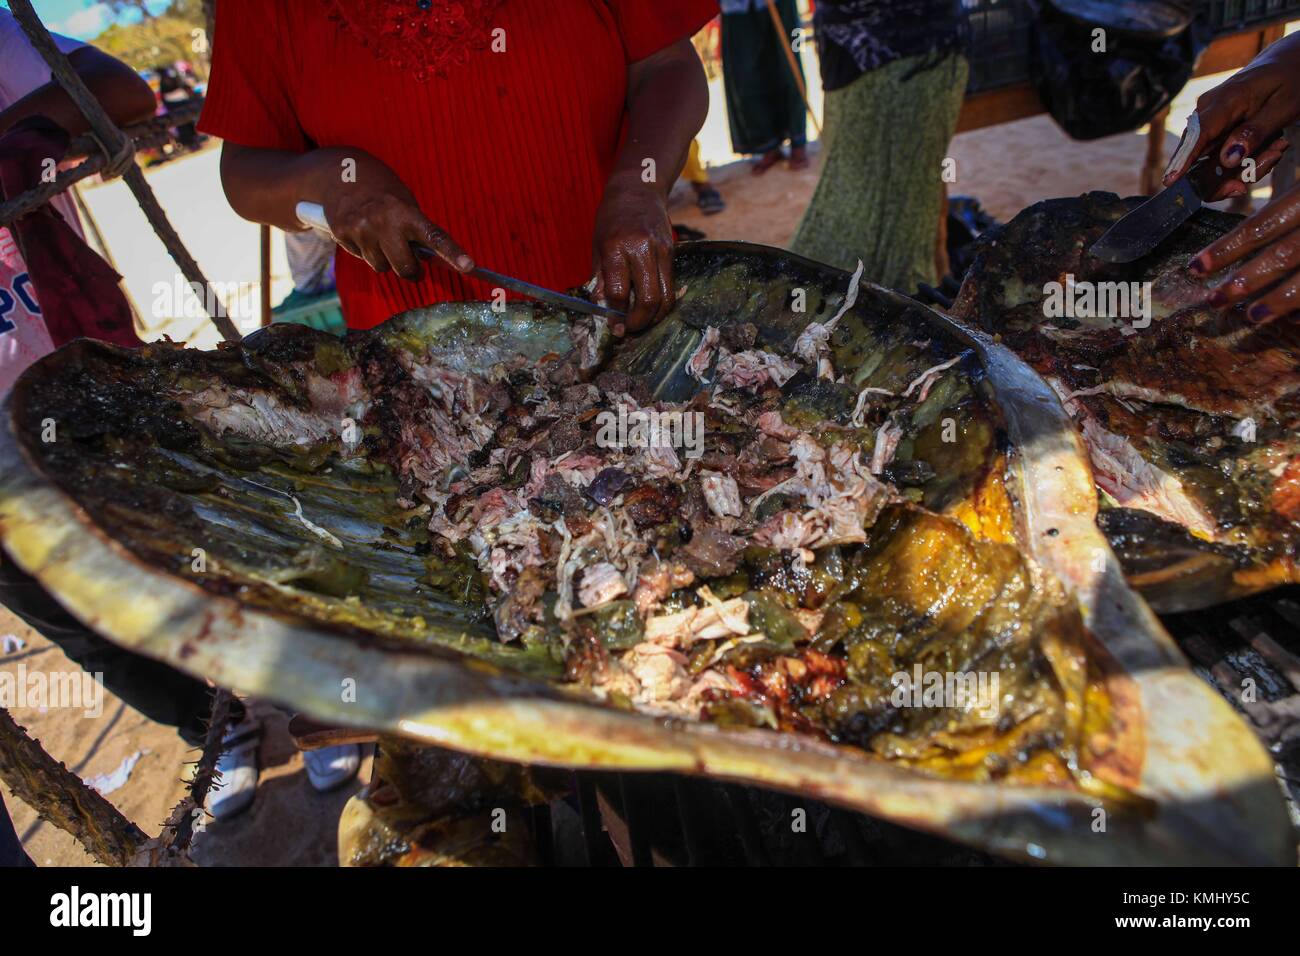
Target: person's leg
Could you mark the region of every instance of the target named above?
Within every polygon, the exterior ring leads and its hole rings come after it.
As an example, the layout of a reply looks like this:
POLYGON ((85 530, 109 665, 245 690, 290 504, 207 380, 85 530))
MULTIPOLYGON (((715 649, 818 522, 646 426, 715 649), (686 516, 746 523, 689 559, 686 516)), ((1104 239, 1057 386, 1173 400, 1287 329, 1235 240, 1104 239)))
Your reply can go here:
POLYGON ((66 612, 35 580, 18 569, 6 556, 0 555, 0 602, 45 637, 58 645, 71 660, 101 681, 102 685, 130 706, 156 722, 176 727, 182 738, 191 743, 202 740, 210 707, 209 689, 206 684, 163 664, 124 650, 99 637, 66 612))
MULTIPOLYGON (((790 142, 790 165, 793 170, 807 167, 807 120, 804 96, 800 89, 801 82, 807 88, 801 60, 796 51, 794 60, 799 72, 797 82, 784 47, 773 33, 777 48, 775 52, 779 60, 779 75, 782 79, 773 108, 778 112, 783 138, 790 142)), ((800 23, 795 0, 777 0, 776 5, 785 28, 785 38, 789 42, 800 23)))
POLYGON ((725 209, 725 202, 718 190, 711 185, 708 173, 700 158, 700 147, 698 139, 693 139, 689 149, 687 161, 682 174, 683 178, 690 184, 695 193, 698 207, 707 215, 715 214, 725 209))
POLYGON ((697 137, 691 141, 688 151, 688 156, 682 174, 683 178, 693 185, 707 185, 709 181, 708 173, 701 160, 701 148, 697 137))
POLYGON ((721 42, 728 122, 734 151, 744 155, 763 154, 780 146, 780 140, 773 126, 766 100, 766 91, 770 81, 764 72, 764 44, 773 32, 765 9, 744 14, 723 14, 722 19, 721 42))
POLYGON ((920 282, 935 285, 935 241, 943 195, 942 168, 964 96, 968 65, 964 57, 954 56, 905 80, 918 63, 916 59, 901 60, 861 76, 847 87, 827 93, 822 169, 818 185, 791 245, 793 252, 852 271, 860 257, 866 265, 866 277, 885 286, 911 293, 920 282))
POLYGON ((25 867, 35 867, 34 863, 24 850, 15 830, 2 796, 0 796, 0 868, 25 867))

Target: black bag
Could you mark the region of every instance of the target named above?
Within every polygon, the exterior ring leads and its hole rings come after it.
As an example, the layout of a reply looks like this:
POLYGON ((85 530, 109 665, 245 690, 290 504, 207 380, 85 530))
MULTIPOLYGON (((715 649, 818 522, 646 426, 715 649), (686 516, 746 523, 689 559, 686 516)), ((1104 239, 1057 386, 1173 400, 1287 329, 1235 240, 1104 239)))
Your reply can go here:
POLYGON ((1204 13, 1189 10, 1187 4, 1168 0, 1035 0, 1038 17, 1031 32, 1032 74, 1041 97, 1057 123, 1074 139, 1088 140, 1137 129, 1166 107, 1192 76, 1196 62, 1213 37, 1204 13), (1094 52, 1095 30, 1104 30, 1105 52, 1094 52))

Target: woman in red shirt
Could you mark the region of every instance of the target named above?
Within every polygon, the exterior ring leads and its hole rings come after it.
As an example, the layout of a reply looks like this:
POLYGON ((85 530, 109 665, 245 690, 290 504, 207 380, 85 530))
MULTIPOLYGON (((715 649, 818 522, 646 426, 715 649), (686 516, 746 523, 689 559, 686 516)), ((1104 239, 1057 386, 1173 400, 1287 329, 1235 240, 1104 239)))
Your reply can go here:
POLYGON ((710 0, 222 0, 217 5, 213 68, 200 128, 223 139, 222 178, 230 205, 245 218, 293 231, 302 229, 293 210, 299 201, 319 202, 337 239, 353 256, 340 256, 336 273, 344 313, 353 328, 369 328, 397 312, 439 301, 491 298, 493 289, 465 275, 476 262, 550 288, 569 289, 596 277, 598 294, 629 314, 627 326, 634 331, 660 319, 673 304, 672 235, 665 202, 708 108, 704 73, 688 38, 718 11, 710 0), (412 240, 433 247, 449 267, 424 269, 408 247, 412 240))

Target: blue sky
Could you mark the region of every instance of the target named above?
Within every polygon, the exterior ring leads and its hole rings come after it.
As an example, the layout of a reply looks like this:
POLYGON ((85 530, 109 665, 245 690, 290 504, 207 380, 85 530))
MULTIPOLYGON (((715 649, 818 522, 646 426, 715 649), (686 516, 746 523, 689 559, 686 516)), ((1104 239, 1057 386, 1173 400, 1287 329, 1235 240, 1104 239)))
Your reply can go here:
MULTIPOLYGON (((104 30, 113 20, 108 7, 97 0, 33 0, 33 5, 47 27, 55 32, 83 40, 92 39, 104 30)), ((167 0, 151 0, 149 7, 151 11, 159 12, 167 6, 167 0)), ((1 0, 0 5, 8 6, 1 0)))

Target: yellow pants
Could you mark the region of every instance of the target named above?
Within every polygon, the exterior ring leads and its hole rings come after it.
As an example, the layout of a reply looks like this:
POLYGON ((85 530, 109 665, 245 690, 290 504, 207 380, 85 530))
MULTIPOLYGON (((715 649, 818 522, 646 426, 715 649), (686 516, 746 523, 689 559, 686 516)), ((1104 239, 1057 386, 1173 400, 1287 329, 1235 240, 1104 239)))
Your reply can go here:
POLYGON ((700 145, 697 139, 693 139, 690 145, 688 156, 682 175, 689 183, 704 185, 709 183, 709 176, 700 159, 700 145))

